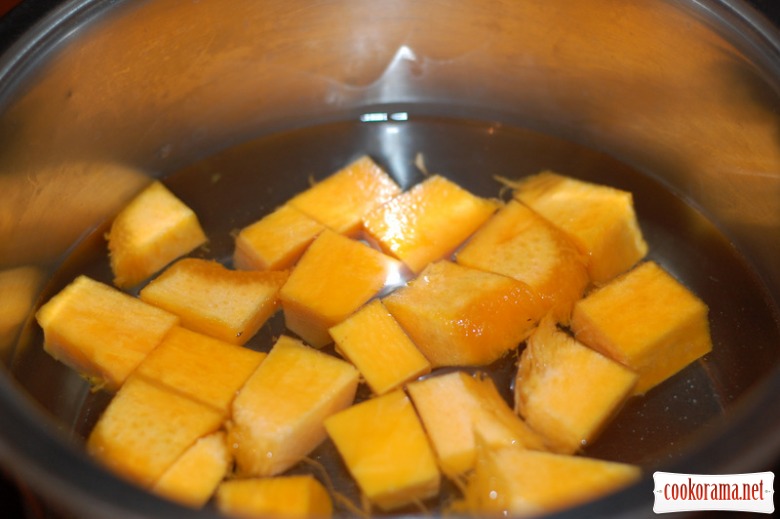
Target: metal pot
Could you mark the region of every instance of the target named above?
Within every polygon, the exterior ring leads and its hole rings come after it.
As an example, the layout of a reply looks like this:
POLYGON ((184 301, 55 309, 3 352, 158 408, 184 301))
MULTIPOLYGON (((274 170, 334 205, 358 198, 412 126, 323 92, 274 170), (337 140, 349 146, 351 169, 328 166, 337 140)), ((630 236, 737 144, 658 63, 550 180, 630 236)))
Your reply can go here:
POLYGON ((754 472, 773 468, 780 452, 780 118, 780 33, 748 5, 734 0, 624 2, 620 0, 523 1, 361 2, 154 0, 140 2, 75 0, 58 7, 16 41, 0 61, 0 269, 16 282, 0 287, 0 463, 56 507, 86 517, 191 517, 214 513, 184 509, 146 493, 104 471, 84 454, 82 438, 107 399, 41 351, 41 336, 30 313, 78 270, 106 274, 99 255, 101 225, 153 177, 167 177, 204 215, 216 256, 230 254, 230 232, 304 185, 309 174, 327 174, 356 153, 372 153, 405 185, 415 180, 414 157, 421 151, 430 165, 481 193, 491 193, 493 175, 522 176, 546 167, 632 189, 654 259, 658 259, 710 305, 714 352, 673 380, 630 404, 591 450, 592 455, 641 463, 647 476, 633 487, 568 513, 623 516, 652 515, 652 470, 692 473, 754 472), (209 178, 238 171, 228 189, 210 191, 209 178))

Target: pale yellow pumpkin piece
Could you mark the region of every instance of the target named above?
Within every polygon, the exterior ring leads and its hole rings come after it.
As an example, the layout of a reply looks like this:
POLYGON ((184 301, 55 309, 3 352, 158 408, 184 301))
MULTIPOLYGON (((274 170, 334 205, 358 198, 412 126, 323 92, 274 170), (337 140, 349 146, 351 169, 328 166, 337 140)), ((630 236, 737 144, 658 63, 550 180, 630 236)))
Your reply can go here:
POLYGON ((331 498, 324 486, 311 475, 295 475, 264 478, 234 479, 223 482, 216 491, 216 503, 219 511, 230 516, 250 518, 266 517, 284 519, 329 519, 332 515, 333 507, 331 498))
POLYGON ((359 378, 359 372, 349 363, 305 345, 301 342, 288 336, 281 336, 266 358, 249 378, 234 400, 228 442, 234 453, 238 474, 246 476, 271 476, 280 474, 300 461, 327 437, 323 423, 327 417, 350 405, 354 400, 359 378))
POLYGON ((541 300, 527 284, 508 277, 462 266, 445 259, 432 264, 406 286, 381 299, 386 307, 434 367, 447 366, 479 366, 491 363, 518 346, 532 331, 544 312, 541 300))
POLYGON ((373 209, 380 206, 400 193, 401 189, 390 176, 369 157, 364 156, 315 184, 308 189, 289 200, 288 204, 336 232, 347 235, 356 235, 362 228, 362 217, 373 209))
POLYGON ((40 308, 36 314, 37 320, 43 330, 45 351, 86 378, 97 388, 116 391, 130 374, 163 339, 166 334, 179 322, 179 318, 175 315, 85 276, 79 276, 40 308))
POLYGON ((639 480, 641 476, 641 469, 633 465, 590 458, 529 450, 512 446, 480 449, 475 472, 469 477, 462 500, 454 505, 455 511, 464 512, 475 517, 516 517, 539 516, 558 511, 594 500, 619 490, 639 480))
POLYGON ((538 450, 545 448, 543 440, 522 421, 498 392, 492 380, 484 375, 473 375, 460 371, 434 376, 409 384, 407 390, 429 437, 443 473, 454 478, 474 468, 478 438, 489 447, 516 445, 538 450))
POLYGON ((181 455, 200 438, 218 430, 223 425, 224 415, 210 406, 200 403, 166 387, 140 377, 130 377, 118 392, 99 419, 89 436, 87 443, 88 452, 116 473, 146 488, 154 484, 181 455))
POLYGON ((528 207, 516 201, 510 201, 477 231, 457 254, 457 263, 511 277, 527 284, 540 296, 546 310, 552 311, 558 322, 568 323, 574 302, 581 298, 590 281, 587 270, 587 257, 580 252, 574 242, 562 231, 528 207))
POLYGON ((430 364, 380 301, 376 298, 344 321, 329 330, 336 344, 337 351, 353 363, 358 369, 375 394, 382 394, 399 387, 406 382, 431 371, 430 364))
POLYGON ((175 259, 187 254, 208 240, 201 227, 196 214, 160 182, 156 180, 140 193, 116 216, 107 235, 109 254, 115 285, 122 288, 135 286, 163 268, 175 259))
POLYGON ((225 441, 225 432, 219 431, 199 439, 180 456, 162 475, 151 488, 152 492, 187 506, 195 508, 200 508, 204 506, 227 475, 231 464, 231 459, 225 441))
POLYGON ((261 219, 242 229, 236 237, 233 260, 235 268, 243 270, 284 270, 292 267, 319 233, 323 230, 324 226, 287 203, 261 219))
POLYGON ((365 216, 363 224, 368 236, 380 246, 383 251, 401 260, 415 273, 419 273, 430 263, 447 257, 499 208, 498 202, 478 197, 442 176, 434 175, 365 216))
POLYGON ((520 357, 515 385, 515 405, 518 412, 533 429, 543 436, 551 450, 563 453, 574 453, 593 441, 619 410, 630 395, 638 379, 638 375, 624 366, 581 344, 556 326, 548 315, 531 336, 520 357))
POLYGON ((611 187, 595 184, 556 174, 548 171, 530 177, 521 181, 514 193, 515 198, 533 209, 571 236, 589 259, 588 264, 589 276, 594 283, 601 284, 628 270, 647 254, 648 246, 644 239, 636 217, 632 193, 611 187))
POLYGON ((712 350, 707 305, 656 263, 648 261, 589 295, 575 305, 571 326, 578 340, 638 372, 640 376, 634 393, 643 394, 712 350))
POLYGON ((376 295, 388 284, 398 279, 402 267, 399 262, 362 243, 326 229, 317 237, 304 254, 281 289, 280 294, 287 327, 312 346, 321 347, 333 341, 327 330, 345 319, 376 295))
POLYGON ((233 344, 242 345, 252 338, 262 326, 279 308, 278 292, 289 276, 287 271, 238 271, 229 269, 215 261, 193 258, 185 258, 176 262, 141 290, 140 297, 143 301, 164 309, 180 317, 182 326, 233 344))
POLYGON ((327 431, 344 461, 349 471, 368 500, 384 510, 390 510, 434 496, 438 493, 440 485, 440 473, 423 428, 410 401, 402 390, 396 390, 360 403, 333 415, 325 421, 327 431))
POLYGON ((221 411, 227 416, 233 399, 244 383, 266 356, 267 354, 232 344, 177 326, 170 331, 157 348, 153 350, 137 368, 136 375, 156 381, 172 389, 221 411))

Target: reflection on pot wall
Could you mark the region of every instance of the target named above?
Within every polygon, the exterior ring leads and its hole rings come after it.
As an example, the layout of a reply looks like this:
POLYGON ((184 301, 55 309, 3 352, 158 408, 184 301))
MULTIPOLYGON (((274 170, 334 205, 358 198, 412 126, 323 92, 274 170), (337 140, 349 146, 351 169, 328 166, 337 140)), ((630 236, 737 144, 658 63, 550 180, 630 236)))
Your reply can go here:
POLYGON ((44 274, 42 270, 31 266, 23 266, 0 271, 0 360, 7 363, 12 353, 12 348, 22 326, 25 322, 32 307, 35 303, 37 295, 44 281, 44 274))

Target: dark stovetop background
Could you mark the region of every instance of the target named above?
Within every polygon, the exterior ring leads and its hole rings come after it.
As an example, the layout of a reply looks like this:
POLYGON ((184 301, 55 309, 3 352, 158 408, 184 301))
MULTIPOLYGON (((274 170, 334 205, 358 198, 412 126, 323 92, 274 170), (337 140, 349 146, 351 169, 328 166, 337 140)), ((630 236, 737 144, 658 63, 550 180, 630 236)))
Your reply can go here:
MULTIPOLYGON (((4 50, 44 15, 63 2, 63 0, 0 0, 0 53, 4 50)), ((51 512, 46 510, 24 487, 20 488, 14 481, 12 475, 0 470, 0 517, 7 519, 55 519, 51 512)), ((749 0, 749 2, 775 24, 780 26, 780 0, 749 0)), ((717 516, 722 519, 736 516, 722 513, 717 516)), ((780 467, 776 467, 774 471, 776 475, 780 473, 780 467)))

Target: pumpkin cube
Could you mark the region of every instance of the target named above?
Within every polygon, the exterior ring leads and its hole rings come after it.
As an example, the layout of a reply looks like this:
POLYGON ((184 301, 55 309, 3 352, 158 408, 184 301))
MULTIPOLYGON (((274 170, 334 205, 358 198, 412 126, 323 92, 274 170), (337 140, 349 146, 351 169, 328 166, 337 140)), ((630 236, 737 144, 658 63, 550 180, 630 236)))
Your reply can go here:
POLYGON ((232 401, 238 391, 264 358, 266 354, 235 345, 177 326, 170 331, 157 348, 153 350, 137 368, 136 375, 155 381, 198 401, 211 406, 227 415, 232 401))
POLYGON ((529 285, 541 298, 546 310, 551 310, 559 322, 568 323, 574 302, 580 299, 589 283, 587 268, 587 259, 567 235, 528 207, 515 201, 510 201, 477 231, 457 254, 456 262, 462 265, 512 277, 529 285))
POLYGON ((182 454, 162 475, 151 488, 152 492, 193 508, 200 508, 211 498, 218 486, 227 475, 232 460, 225 442, 225 432, 218 431, 199 439, 182 454))
POLYGON ((323 225, 288 204, 280 207, 261 219, 242 229, 236 237, 233 260, 235 268, 243 270, 283 270, 292 267, 310 244, 323 229, 323 225))
POLYGON ((478 197, 442 176, 433 175, 365 216, 363 224, 368 236, 385 252, 399 259, 415 273, 419 273, 430 263, 448 256, 494 213, 499 204, 495 201, 478 197))
POLYGON ((200 438, 219 430, 224 420, 224 415, 211 407, 184 396, 180 393, 143 378, 133 376, 128 379, 104 411, 89 436, 87 443, 88 452, 116 473, 149 489, 177 459, 200 438))
POLYGON ((458 371, 428 378, 409 384, 407 390, 424 426, 438 459, 442 472, 453 478, 474 468, 478 438, 488 446, 518 445, 534 449, 545 449, 541 438, 522 421, 498 392, 492 379, 480 374, 474 375, 458 371))
POLYGON ((509 446, 492 449, 480 449, 476 470, 469 478, 464 490, 464 498, 453 507, 458 511, 467 513, 475 517, 486 516, 509 516, 514 517, 539 516, 591 501, 616 491, 639 480, 641 476, 641 469, 633 465, 590 458, 535 451, 509 446))
POLYGON ((383 204, 402 191, 392 178, 369 157, 364 156, 290 199, 288 204, 336 232, 348 235, 356 235, 362 228, 362 217, 373 209, 383 204))
POLYGON ((315 240, 306 251, 280 291, 280 297, 287 327, 312 346, 321 347, 333 341, 327 330, 344 320, 400 275, 401 266, 397 261, 362 243, 326 229, 315 240))
POLYGON ((290 468, 307 455, 327 437, 323 423, 325 418, 350 405, 354 400, 359 378, 358 371, 349 363, 309 347, 289 336, 281 336, 266 358, 249 378, 232 403, 233 420, 230 425, 228 443, 233 447, 238 474, 250 476, 274 476, 290 468))
POLYGON ((566 333, 558 329, 550 317, 544 319, 529 339, 520 357, 515 385, 515 408, 531 427, 545 438, 550 449, 562 453, 573 453, 594 440, 630 395, 638 379, 637 374, 620 364, 581 344, 566 333))
POLYGON ((109 391, 116 391, 130 374, 163 339, 170 329, 179 322, 179 318, 175 315, 139 300, 110 286, 82 275, 78 277, 41 307, 35 315, 43 330, 45 351, 89 380, 96 389, 103 388, 109 391))
POLYGON ((232 344, 242 345, 252 338, 266 321, 278 308, 278 293, 288 276, 288 271, 239 271, 228 269, 216 261, 193 258, 186 258, 176 262, 141 290, 140 297, 143 301, 164 309, 180 317, 182 326, 232 344))
POLYGON ((399 289, 383 299, 383 303, 434 367, 447 366, 476 366, 489 364, 516 347, 530 334, 543 314, 543 304, 534 291, 524 283, 508 277, 458 265, 445 259, 432 264, 406 286, 399 289))
POLYGON ((333 415, 325 421, 327 431, 359 487, 369 501, 384 510, 390 510, 437 495, 440 484, 440 474, 432 451, 422 426, 408 397, 400 390, 396 390, 360 403, 333 415))
POLYGON ((207 241, 207 237, 201 227, 196 214, 161 183, 156 180, 135 197, 115 218, 107 235, 108 246, 111 266, 114 276, 114 284, 122 289, 135 286, 163 268, 175 259, 187 254, 207 241))
POLYGON ((331 498, 324 486, 311 475, 296 475, 292 476, 261 478, 235 479, 223 482, 216 491, 216 502, 218 510, 224 514, 239 517, 253 518, 264 517, 284 519, 329 519, 332 515, 333 507, 331 498))
POLYGON ((336 344, 337 351, 353 363, 358 369, 375 394, 382 394, 397 388, 408 381, 430 372, 430 364, 380 301, 375 299, 342 322, 329 330, 336 344))
POLYGON ((591 280, 597 284, 603 284, 619 274, 628 270, 647 254, 648 247, 642 235, 634 210, 632 193, 611 187, 590 183, 548 172, 543 172, 521 181, 513 196, 539 213, 571 236, 589 259, 588 270, 591 280))
POLYGON ((708 318, 708 308, 703 302, 656 263, 648 261, 589 295, 575 305, 571 325, 577 339, 592 348, 638 372, 640 377, 634 392, 643 394, 712 350, 708 318))

